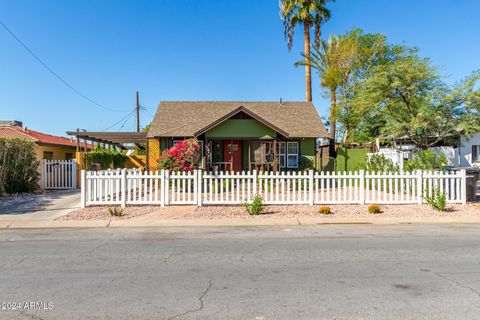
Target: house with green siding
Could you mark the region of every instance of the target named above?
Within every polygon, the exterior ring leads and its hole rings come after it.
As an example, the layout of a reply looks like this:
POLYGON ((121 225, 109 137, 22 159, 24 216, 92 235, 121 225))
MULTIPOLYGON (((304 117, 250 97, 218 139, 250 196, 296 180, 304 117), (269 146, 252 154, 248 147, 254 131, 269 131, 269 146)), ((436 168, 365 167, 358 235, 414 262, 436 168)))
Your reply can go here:
POLYGON ((172 146, 179 141, 190 138, 197 138, 201 143, 202 165, 203 169, 214 171, 246 171, 255 169, 265 171, 290 170, 296 170, 305 163, 315 166, 316 159, 315 155, 317 138, 328 137, 324 126, 312 102, 272 102, 174 101, 165 101, 160 103, 147 135, 148 141, 147 163, 154 169, 160 152, 172 146))

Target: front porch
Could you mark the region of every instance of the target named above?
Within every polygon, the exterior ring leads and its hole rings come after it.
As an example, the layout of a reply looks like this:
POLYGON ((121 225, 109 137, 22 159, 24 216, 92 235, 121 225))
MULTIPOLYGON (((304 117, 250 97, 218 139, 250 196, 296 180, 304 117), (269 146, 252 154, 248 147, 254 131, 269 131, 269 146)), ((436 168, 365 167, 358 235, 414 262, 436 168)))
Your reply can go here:
POLYGON ((204 168, 208 171, 233 171, 235 172, 256 170, 261 172, 268 171, 276 172, 283 169, 294 169, 298 168, 299 151, 299 141, 284 141, 277 139, 264 139, 218 138, 204 140, 205 149, 204 156, 204 168))

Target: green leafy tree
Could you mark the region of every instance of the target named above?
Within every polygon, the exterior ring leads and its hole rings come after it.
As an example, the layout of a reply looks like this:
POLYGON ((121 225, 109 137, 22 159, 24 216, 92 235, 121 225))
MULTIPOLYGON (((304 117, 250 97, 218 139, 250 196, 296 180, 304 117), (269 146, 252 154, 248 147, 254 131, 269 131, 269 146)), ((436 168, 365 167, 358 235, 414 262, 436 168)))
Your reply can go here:
POLYGON ((328 41, 321 41, 319 48, 314 48, 309 61, 303 54, 303 60, 296 63, 295 66, 301 66, 309 63, 317 72, 321 80, 321 85, 325 90, 325 95, 330 98, 330 112, 329 121, 331 140, 330 142, 331 148, 330 152, 333 154, 334 143, 337 139, 338 133, 338 129, 337 121, 340 122, 340 129, 343 129, 343 142, 348 144, 350 138, 354 138, 354 131, 362 115, 355 108, 351 101, 355 94, 356 84, 360 79, 368 74, 374 65, 386 59, 388 51, 385 42, 385 36, 378 34, 363 34, 362 29, 354 29, 341 36, 331 35, 328 41))
POLYGON ((331 35, 328 41, 321 40, 319 48, 315 48, 310 57, 303 53, 303 60, 297 62, 295 66, 307 65, 313 67, 317 72, 321 80, 321 86, 327 90, 327 94, 330 98, 330 115, 328 120, 330 128, 329 132, 330 136, 330 154, 335 154, 334 148, 336 139, 336 124, 338 111, 337 100, 337 89, 341 86, 343 81, 352 68, 353 58, 355 54, 356 47, 355 38, 338 37, 331 35))
POLYGON ((311 46, 310 33, 310 29, 314 27, 314 47, 318 48, 320 44, 321 26, 322 24, 330 19, 331 13, 326 7, 329 2, 333 2, 335 0, 280 0, 280 13, 281 17, 284 22, 284 35, 287 40, 289 51, 293 46, 294 29, 299 25, 302 25, 304 30, 304 52, 307 62, 305 65, 306 91, 306 101, 312 101, 311 74, 311 68, 309 63, 311 46))
POLYGON ((451 87, 445 84, 438 75, 438 71, 428 59, 418 57, 418 49, 400 46, 395 46, 391 48, 392 55, 388 59, 374 66, 369 74, 357 83, 354 103, 366 120, 373 120, 373 123, 365 123, 359 127, 365 129, 376 127, 380 129, 377 136, 393 141, 400 141, 412 143, 419 149, 424 149, 439 143, 449 137, 455 136, 462 130, 478 130, 478 92, 476 85, 480 77, 476 72, 460 83, 451 87))

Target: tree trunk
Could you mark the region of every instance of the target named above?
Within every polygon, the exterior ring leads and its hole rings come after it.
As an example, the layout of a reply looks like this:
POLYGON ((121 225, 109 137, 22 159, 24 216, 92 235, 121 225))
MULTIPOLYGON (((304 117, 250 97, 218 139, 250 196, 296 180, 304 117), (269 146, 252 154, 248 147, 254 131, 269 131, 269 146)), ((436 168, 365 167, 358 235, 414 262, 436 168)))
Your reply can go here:
POLYGON ((345 126, 345 134, 343 139, 343 143, 346 144, 348 144, 349 134, 350 128, 347 126, 345 126))
POLYGON ((335 88, 331 88, 331 99, 330 120, 329 118, 330 126, 330 130, 329 151, 329 156, 332 157, 336 157, 335 141, 336 135, 336 90, 335 88))
POLYGON ((304 22, 304 43, 305 65, 305 69, 306 91, 306 101, 311 103, 312 99, 311 75, 310 54, 310 27, 308 23, 309 22, 304 22))

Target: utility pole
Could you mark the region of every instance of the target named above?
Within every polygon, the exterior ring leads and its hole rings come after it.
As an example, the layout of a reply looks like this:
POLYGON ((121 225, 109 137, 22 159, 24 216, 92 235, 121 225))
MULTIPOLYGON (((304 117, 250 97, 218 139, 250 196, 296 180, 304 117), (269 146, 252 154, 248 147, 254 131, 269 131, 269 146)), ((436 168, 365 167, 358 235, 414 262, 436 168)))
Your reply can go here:
POLYGON ((139 132, 140 132, 140 117, 139 119, 140 113, 139 97, 139 93, 137 90, 136 95, 136 131, 139 132))

